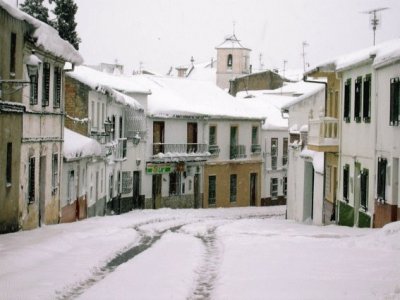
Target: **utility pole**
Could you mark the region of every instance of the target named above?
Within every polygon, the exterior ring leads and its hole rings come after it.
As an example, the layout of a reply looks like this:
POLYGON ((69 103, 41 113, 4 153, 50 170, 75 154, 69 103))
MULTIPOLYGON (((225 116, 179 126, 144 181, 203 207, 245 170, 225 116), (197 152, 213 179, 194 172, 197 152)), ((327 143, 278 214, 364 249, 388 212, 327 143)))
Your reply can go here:
POLYGON ((310 45, 305 41, 303 41, 302 45, 302 49, 303 65, 303 70, 305 73, 306 67, 306 62, 305 55, 306 57, 305 48, 306 47, 310 45))
POLYGON ((372 28, 373 32, 373 45, 375 45, 376 30, 379 25, 380 25, 380 19, 378 14, 376 13, 390 8, 386 7, 383 7, 385 8, 379 8, 363 12, 365 14, 369 14, 370 16, 370 24, 372 28))

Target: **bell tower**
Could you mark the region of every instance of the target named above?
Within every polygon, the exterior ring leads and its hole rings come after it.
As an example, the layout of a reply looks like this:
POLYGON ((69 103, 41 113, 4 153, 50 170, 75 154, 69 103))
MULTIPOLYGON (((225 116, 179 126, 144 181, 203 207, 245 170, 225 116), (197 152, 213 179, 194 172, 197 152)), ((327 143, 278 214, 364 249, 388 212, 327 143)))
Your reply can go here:
POLYGON ((216 47, 217 53, 217 70, 216 83, 220 88, 225 89, 229 89, 229 81, 239 76, 245 75, 250 73, 250 67, 249 62, 251 49, 244 47, 237 38, 235 34, 226 37, 223 43, 216 47))

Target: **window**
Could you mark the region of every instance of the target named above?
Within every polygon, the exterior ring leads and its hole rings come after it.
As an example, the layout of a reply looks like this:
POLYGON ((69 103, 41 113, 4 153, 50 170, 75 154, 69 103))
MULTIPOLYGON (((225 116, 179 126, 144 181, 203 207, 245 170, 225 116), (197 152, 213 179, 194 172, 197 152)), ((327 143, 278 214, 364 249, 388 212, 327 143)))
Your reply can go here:
POLYGON ((392 78, 390 84, 390 125, 393 126, 398 126, 400 121, 400 79, 398 78, 392 78))
POLYGON ((30 82, 31 80, 30 89, 30 105, 34 105, 38 104, 38 71, 35 72, 37 73, 30 75, 30 82))
POLYGON ((278 178, 271 178, 270 184, 271 198, 277 198, 278 196, 278 178))
POLYGON ((343 117, 345 122, 350 122, 350 116, 351 98, 351 79, 347 79, 345 83, 344 92, 344 115, 343 117))
POLYGON ((101 123, 100 108, 100 102, 97 102, 97 128, 100 132, 101 128, 101 123))
POLYGON ((363 169, 360 175, 360 187, 361 191, 360 192, 361 196, 360 203, 362 208, 366 211, 368 207, 368 172, 369 174, 368 169, 363 169))
POLYGON ((7 143, 6 163, 6 182, 7 186, 10 186, 12 182, 12 143, 7 143))
POLYGON ((53 153, 52 162, 52 189, 53 193, 57 190, 58 182, 58 153, 54 154, 53 153))
POLYGON ((287 176, 283 177, 283 195, 286 196, 287 194, 287 177, 285 177, 287 176))
POLYGON ((233 58, 232 54, 229 54, 227 58, 227 67, 231 69, 233 65, 233 58))
POLYGON ((213 176, 209 176, 208 180, 209 182, 208 189, 209 187, 208 194, 208 204, 211 205, 215 205, 216 203, 216 177, 214 174, 213 176))
POLYGON ((354 104, 354 119, 356 122, 360 122, 361 120, 361 98, 362 90, 361 92, 362 84, 362 77, 358 77, 355 81, 355 85, 354 104))
POLYGON ((92 127, 95 127, 96 126, 96 122, 95 117, 96 116, 95 111, 95 103, 93 100, 91 103, 91 121, 92 127))
POLYGON ((15 33, 11 33, 10 46, 10 75, 15 76, 16 68, 16 35, 15 33))
POLYGON ((105 116, 105 104, 103 103, 101 103, 101 124, 100 124, 103 131, 105 127, 104 128, 105 116))
POLYGON ((116 118, 114 114, 112 117, 112 140, 116 139, 115 138, 116 126, 116 118))
POLYGON ((44 107, 49 105, 50 89, 50 64, 48 63, 44 63, 43 66, 43 75, 42 94, 42 106, 44 107))
POLYGON ((101 174, 100 172, 101 176, 100 182, 101 184, 101 189, 100 190, 102 194, 103 192, 103 183, 104 185, 103 181, 104 175, 104 171, 105 170, 101 169, 101 174))
POLYGON ((343 200, 346 200, 344 201, 349 202, 349 166, 347 163, 343 168, 343 200))
POLYGON ((258 142, 258 126, 252 126, 252 133, 251 139, 252 144, 251 147, 251 152, 254 153, 259 153, 261 152, 261 148, 258 142))
POLYGON ((363 89, 363 119, 366 123, 370 122, 371 114, 371 75, 369 74, 364 78, 363 89))
POLYGON ((173 172, 169 174, 169 195, 180 195, 181 174, 180 172, 179 172, 173 172))
POLYGON ((377 183, 377 199, 384 202, 386 199, 386 192, 385 194, 386 188, 386 173, 387 161, 385 158, 379 157, 378 160, 378 164, 377 183))
POLYGON ((282 164, 283 166, 287 165, 288 157, 288 138, 283 138, 283 149, 282 164))
POLYGON ((121 171, 118 172, 117 181, 117 193, 120 194, 121 190, 121 171))
POLYGON ((109 181, 109 198, 111 199, 113 198, 114 182, 114 175, 112 174, 110 174, 109 181))
POLYGON ((237 192, 237 175, 235 174, 231 174, 230 177, 230 202, 236 202, 237 192))
POLYGON ((277 169, 278 153, 278 138, 271 138, 271 166, 272 170, 276 170, 277 169))
POLYGON ((54 70, 54 91, 53 106, 54 108, 58 108, 60 107, 61 97, 61 68, 59 67, 55 67, 54 70))
POLYGON ((188 124, 187 122, 187 152, 189 153, 193 152, 197 152, 197 138, 198 130, 197 123, 193 123, 189 122, 188 124))
POLYGON ((213 125, 209 127, 209 145, 216 145, 217 143, 217 127, 213 125))
POLYGON ((123 119, 121 115, 119 118, 119 137, 122 138, 123 136, 123 119))
POLYGON ((67 192, 67 200, 70 201, 74 200, 74 183, 75 175, 74 170, 70 170, 68 173, 67 192))
POLYGON ((28 175, 28 202, 31 203, 35 202, 35 157, 31 157, 29 160, 28 175))

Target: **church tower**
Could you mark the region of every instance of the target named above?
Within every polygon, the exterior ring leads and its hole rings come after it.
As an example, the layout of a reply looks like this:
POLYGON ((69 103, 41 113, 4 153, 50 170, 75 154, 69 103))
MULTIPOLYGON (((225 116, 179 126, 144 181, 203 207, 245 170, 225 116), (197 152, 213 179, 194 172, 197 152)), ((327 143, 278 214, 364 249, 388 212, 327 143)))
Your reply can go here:
POLYGON ((250 73, 249 57, 251 49, 242 46, 240 42, 237 38, 235 34, 233 34, 227 37, 226 37, 224 42, 215 48, 217 51, 217 86, 223 89, 229 89, 229 81, 239 76, 245 75, 250 73))

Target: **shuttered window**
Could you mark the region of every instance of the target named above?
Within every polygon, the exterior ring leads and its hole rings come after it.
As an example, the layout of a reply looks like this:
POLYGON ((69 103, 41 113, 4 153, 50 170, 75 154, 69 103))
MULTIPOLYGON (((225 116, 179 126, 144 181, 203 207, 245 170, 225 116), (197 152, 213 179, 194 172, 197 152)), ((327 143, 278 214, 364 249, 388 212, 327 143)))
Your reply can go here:
POLYGON ((400 118, 400 82, 399 78, 392 78, 390 82, 390 125, 393 126, 399 126, 400 118))
POLYGON ((236 202, 237 198, 237 175, 235 174, 231 174, 230 177, 230 202, 236 202))
POLYGON ((378 164, 377 183, 377 199, 384 202, 386 199, 385 188, 386 190, 386 173, 387 161, 385 158, 379 157, 378 160, 378 164))
POLYGON ((16 69, 16 49, 17 37, 15 33, 11 33, 10 44, 10 71, 11 75, 15 75, 16 69))
POLYGON ((60 107, 61 99, 61 68, 59 67, 55 67, 54 70, 54 97, 53 104, 54 108, 58 108, 60 107))
POLYGON ((29 160, 28 186, 28 202, 31 203, 35 202, 35 157, 31 157, 29 160))
POLYGON ((48 63, 44 63, 43 66, 43 71, 42 98, 42 107, 47 106, 49 105, 50 89, 50 64, 48 63))
POLYGON ((355 81, 354 101, 354 119, 356 122, 360 122, 361 120, 361 105, 362 87, 362 77, 358 77, 355 81))
POLYGON ((347 79, 345 83, 344 92, 344 113, 343 118, 345 122, 350 122, 350 118, 351 100, 351 79, 347 79))
POLYGON ((368 187, 369 173, 368 169, 363 169, 360 175, 360 192, 361 196, 360 203, 362 208, 366 211, 368 207, 368 187))
POLYGON ((363 119, 366 123, 370 122, 371 114, 371 75, 369 74, 364 78, 363 87, 363 119))
POLYGON ((6 163, 6 181, 7 185, 11 185, 12 181, 12 143, 7 143, 6 163))
POLYGON ((211 205, 216 204, 216 176, 214 175, 208 177, 209 184, 208 185, 209 190, 208 191, 208 204, 211 205))
POLYGON ((347 202, 349 201, 349 165, 346 164, 343 168, 343 200, 347 202))

